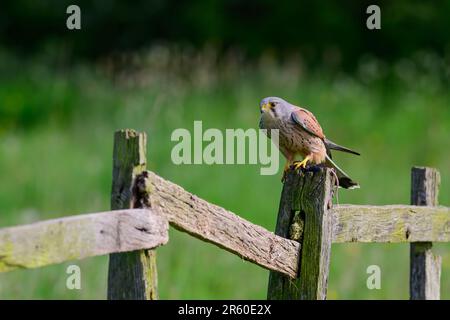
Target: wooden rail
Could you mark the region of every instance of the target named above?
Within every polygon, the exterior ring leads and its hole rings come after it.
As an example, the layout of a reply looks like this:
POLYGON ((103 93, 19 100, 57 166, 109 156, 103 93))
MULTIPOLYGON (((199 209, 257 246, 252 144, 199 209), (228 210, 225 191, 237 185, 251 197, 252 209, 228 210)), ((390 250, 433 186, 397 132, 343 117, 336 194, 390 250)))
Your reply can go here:
POLYGON ((124 252, 147 248, 154 248, 168 242, 168 223, 165 217, 155 214, 148 210, 140 209, 138 210, 122 210, 81 215, 44 221, 22 226, 0 229, 0 272, 9 271, 19 268, 34 268, 61 262, 117 252, 124 252))
MULTIPOLYGON (((40 222, 22 226, 0 229, 0 272, 9 271, 19 267, 30 268, 98 255, 157 247, 158 244, 147 243, 145 238, 139 243, 139 234, 150 236, 148 233, 160 219, 168 219, 171 225, 200 239, 210 242, 262 267, 281 273, 291 278, 296 278, 300 247, 300 242, 281 237, 224 209, 206 202, 181 188, 151 172, 146 171, 137 180, 153 189, 154 208, 148 210, 142 209, 132 209, 82 215, 40 222), (126 237, 120 236, 125 234, 122 229, 129 233, 126 237), (21 244, 13 249, 13 244, 21 244), (177 190, 172 193, 167 190, 177 190), (115 232, 104 231, 110 229, 115 232)), ((340 205, 332 208, 331 213, 334 219, 332 243, 359 242, 363 243, 450 242, 450 209, 446 207, 425 207, 405 205, 372 206, 348 205, 340 205)))
POLYGON ((429 242, 450 242, 450 208, 446 207, 428 207, 409 205, 395 205, 377 206, 355 205, 340 205, 332 208, 331 211, 334 216, 333 243, 358 242, 369 243, 373 242, 382 243, 429 242))
POLYGON ((22 226, 0 229, 0 273, 18 268, 31 268, 98 255, 110 254, 108 285, 108 299, 158 299, 155 247, 168 242, 167 230, 168 224, 199 239, 212 243, 244 259, 270 270, 268 293, 268 299, 326 299, 331 243, 361 242, 393 243, 398 242, 411 243, 411 263, 410 290, 412 299, 439 299, 440 258, 431 253, 432 242, 450 242, 450 208, 437 205, 439 174, 432 168, 414 168, 412 172, 412 205, 388 205, 384 206, 346 205, 332 206, 332 200, 335 189, 331 169, 321 168, 315 171, 289 171, 282 191, 275 233, 254 224, 225 209, 210 203, 153 173, 146 170, 146 135, 132 130, 120 130, 115 134, 111 207, 114 211, 69 217, 22 226))
POLYGON ((136 183, 139 194, 137 198, 142 199, 141 206, 151 208, 162 215, 166 216, 170 224, 177 229, 188 233, 202 240, 210 242, 237 255, 242 258, 257 264, 268 269, 275 270, 294 278, 296 277, 298 260, 298 253, 301 246, 298 242, 283 238, 261 227, 250 222, 227 210, 212 204, 186 191, 179 186, 164 179, 149 171, 146 171, 137 177, 136 183))

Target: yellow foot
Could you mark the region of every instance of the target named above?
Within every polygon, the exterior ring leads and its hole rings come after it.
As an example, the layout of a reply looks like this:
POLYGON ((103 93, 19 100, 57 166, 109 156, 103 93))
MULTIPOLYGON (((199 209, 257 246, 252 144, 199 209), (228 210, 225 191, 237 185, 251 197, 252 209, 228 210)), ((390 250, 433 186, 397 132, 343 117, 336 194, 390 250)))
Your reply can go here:
POLYGON ((299 170, 301 168, 306 169, 307 161, 308 163, 309 159, 307 156, 303 161, 299 162, 295 162, 294 165, 295 170, 299 170))

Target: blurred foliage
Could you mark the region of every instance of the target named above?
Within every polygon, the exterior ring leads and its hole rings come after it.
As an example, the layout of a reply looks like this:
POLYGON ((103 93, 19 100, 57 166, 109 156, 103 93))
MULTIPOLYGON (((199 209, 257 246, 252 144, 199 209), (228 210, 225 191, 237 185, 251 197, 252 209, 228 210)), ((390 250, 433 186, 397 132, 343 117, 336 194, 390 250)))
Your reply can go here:
MULTIPOLYGON (((198 94, 211 90, 218 91, 223 102, 234 103, 228 94, 236 89, 236 81, 242 77, 256 84, 270 82, 272 90, 276 86, 285 86, 294 87, 300 83, 313 79, 323 85, 325 91, 342 90, 346 88, 346 83, 356 81, 367 93, 376 92, 375 97, 383 102, 405 96, 404 92, 409 92, 410 100, 419 92, 427 92, 431 95, 446 92, 450 84, 450 65, 447 60, 433 52, 417 51, 395 63, 390 64, 371 55, 365 55, 355 63, 355 72, 348 73, 340 69, 330 70, 325 62, 321 61, 321 67, 312 69, 294 52, 281 62, 270 52, 266 52, 258 59, 248 62, 239 51, 231 50, 222 53, 212 46, 199 50, 178 45, 169 46, 154 46, 150 49, 103 59, 98 63, 83 64, 77 63, 70 66, 58 62, 58 55, 40 55, 31 59, 23 59, 12 54, 8 51, 0 51, 0 132, 13 128, 28 128, 38 124, 53 122, 63 125, 82 112, 96 110, 101 116, 104 111, 110 113, 118 103, 116 98, 102 90, 97 90, 98 85, 107 81, 122 88, 146 88, 148 94, 157 92, 166 97, 173 96, 177 97, 192 94, 192 88, 199 88, 198 94), (111 104, 96 106, 86 105, 83 99, 99 99, 104 96, 111 104), (24 92, 32 93, 34 98, 25 97, 24 92)), ((396 104, 381 103, 376 107, 380 115, 389 108, 396 109, 396 104)))
MULTIPOLYGON (((182 127, 191 129, 194 120, 203 120, 203 128, 257 128, 259 118, 258 102, 265 96, 278 96, 314 111, 329 138, 362 152, 361 158, 335 154, 336 161, 362 185, 360 190, 339 192, 339 203, 370 204, 409 203, 410 166, 425 165, 439 168, 442 176, 440 202, 448 206, 450 202, 449 132, 450 128, 450 19, 450 1, 377 1, 382 11, 382 30, 366 30, 366 8, 372 1, 297 1, 287 2, 262 0, 124 1, 11 0, 2 2, 0 16, 0 226, 15 225, 73 214, 108 210, 111 183, 113 130, 129 127, 148 132, 149 169, 209 201, 224 207, 257 224, 273 231, 281 188, 280 176, 260 176, 258 166, 247 165, 233 166, 208 165, 175 166, 170 159, 172 130, 182 127), (68 4, 79 4, 82 11, 82 31, 67 31, 65 24, 68 4)), ((158 250, 159 283, 162 298, 265 298, 268 272, 215 247, 171 230, 170 243, 158 250)), ((329 299, 408 298, 408 245, 345 244, 332 246, 329 299), (382 268, 382 290, 368 290, 366 268, 373 263, 382 268)), ((65 264, 45 268, 0 274, 0 298, 104 298, 106 291, 107 257, 99 257, 76 262, 82 268, 82 291, 66 290, 65 264)), ((450 299, 450 253, 448 243, 435 246, 443 257, 442 298, 450 299)))
MULTIPOLYGON (((262 97, 276 95, 313 110, 330 139, 362 152, 361 158, 335 153, 336 162, 362 185, 362 189, 339 191, 339 203, 370 204, 409 203, 410 168, 414 165, 425 165, 439 168, 442 176, 440 202, 448 206, 450 202, 450 176, 448 140, 450 129, 450 95, 444 60, 433 52, 419 52, 390 65, 374 57, 361 58, 353 75, 341 71, 329 72, 326 66, 310 73, 296 56, 280 62, 269 53, 250 64, 243 62, 241 54, 230 51, 223 57, 211 48, 198 51, 178 46, 157 46, 146 52, 125 55, 117 62, 106 60, 98 64, 60 65, 44 56, 23 60, 5 52, 0 53, 0 226, 28 223, 45 219, 109 209, 112 165, 112 140, 114 130, 129 127, 148 132, 148 168, 202 197, 270 230, 274 229, 281 186, 280 175, 260 176, 258 165, 174 165, 169 157, 174 143, 169 139, 173 130, 180 127, 192 129, 194 120, 203 120, 203 128, 257 128, 259 118, 259 102, 262 97)), ((158 249, 159 286, 162 298, 266 298, 268 272, 220 249, 172 229, 169 244, 158 249)), ((404 299, 408 297, 408 245, 345 244, 332 246, 329 298, 334 299, 404 299), (382 290, 368 290, 366 268, 374 263, 382 268, 382 290)), ((106 298, 107 257, 98 257, 77 262, 82 269, 82 291, 67 290, 65 269, 70 263, 33 270, 20 270, 0 275, 0 298, 56 298, 65 299, 106 298)), ((443 257, 442 298, 450 299, 450 252, 448 244, 435 245, 443 257)))
POLYGON ((237 0, 181 0, 175 1, 153 0, 124 1, 116 0, 77 1, 67 0, 4 0, 0 12, 0 43, 24 54, 34 53, 38 51, 50 51, 57 47, 68 57, 96 58, 117 52, 123 52, 151 46, 155 44, 173 42, 188 44, 198 48, 210 44, 220 49, 240 48, 246 56, 257 57, 263 52, 271 50, 281 57, 293 50, 300 51, 307 64, 314 65, 325 58, 331 64, 353 69, 355 60, 367 52, 386 61, 397 60, 420 48, 442 55, 449 54, 450 37, 449 0, 422 1, 418 0, 375 1, 333 0, 314 1, 310 0, 284 1, 256 0, 241 1, 237 0), (82 14, 82 31, 70 31, 66 29, 66 7, 71 4, 79 4, 82 14), (367 7, 372 4, 378 4, 381 8, 382 30, 370 31, 366 28, 367 7))

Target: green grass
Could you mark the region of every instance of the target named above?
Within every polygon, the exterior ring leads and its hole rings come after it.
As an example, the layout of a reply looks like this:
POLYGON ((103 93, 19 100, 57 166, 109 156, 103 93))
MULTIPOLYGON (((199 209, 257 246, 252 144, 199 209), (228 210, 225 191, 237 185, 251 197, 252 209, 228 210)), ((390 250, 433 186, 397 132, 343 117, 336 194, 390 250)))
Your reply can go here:
MULTIPOLYGON (((134 73, 122 73, 113 80, 101 68, 78 66, 63 69, 51 67, 39 61, 18 62, 8 56, 0 65, 0 118, 0 226, 8 226, 68 215, 109 209, 113 132, 121 128, 134 128, 148 132, 149 169, 209 201, 224 207, 257 224, 273 231, 281 189, 280 176, 260 176, 258 165, 173 165, 170 159, 172 130, 182 127, 192 129, 194 120, 202 120, 204 128, 256 128, 259 120, 258 104, 262 97, 275 95, 309 108, 315 113, 328 137, 337 142, 360 151, 363 157, 336 155, 337 161, 363 188, 353 191, 340 190, 339 203, 368 204, 409 204, 410 168, 414 165, 425 165, 439 168, 442 178, 440 202, 450 206, 450 168, 449 164, 450 98, 445 81, 422 66, 420 58, 412 59, 406 71, 397 65, 390 70, 375 62, 375 73, 365 63, 355 76, 321 71, 306 73, 300 64, 290 63, 280 65, 265 60, 258 66, 247 66, 231 61, 216 64, 205 58, 186 67, 176 55, 157 60, 153 51, 134 73)), ((172 229, 169 244, 157 250, 160 294, 162 299, 265 298, 268 272, 220 249, 172 229)), ((404 299, 408 297, 409 245, 369 245, 344 244, 332 246, 329 299, 404 299), (382 273, 382 290, 366 289, 367 267, 373 264, 380 265, 382 273)), ((104 299, 106 294, 107 257, 97 257, 45 268, 0 274, 0 298, 104 299), (82 291, 70 291, 65 288, 66 268, 71 263, 80 265, 82 273, 82 291)), ((450 244, 440 244, 436 247, 443 257, 442 298, 450 299, 450 244)))

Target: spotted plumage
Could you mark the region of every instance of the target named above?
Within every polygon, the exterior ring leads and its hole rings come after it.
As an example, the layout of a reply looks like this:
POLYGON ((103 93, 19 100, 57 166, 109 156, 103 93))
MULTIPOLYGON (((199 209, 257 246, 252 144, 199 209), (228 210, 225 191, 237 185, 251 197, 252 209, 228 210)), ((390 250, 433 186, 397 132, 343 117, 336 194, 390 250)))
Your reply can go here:
MULTIPOLYGON (((340 186, 346 188, 356 188, 360 186, 350 178, 331 160, 331 154, 330 149, 342 151, 359 155, 359 153, 336 144, 326 138, 320 125, 316 118, 309 110, 295 106, 278 97, 269 97, 263 99, 260 104, 261 117, 259 125, 261 129, 279 129, 279 148, 281 152, 287 160, 285 167, 285 172, 298 156, 303 157, 303 161, 295 164, 297 168, 301 167, 306 168, 306 164, 309 162, 316 165, 324 163, 327 166, 335 168, 339 181, 340 186)), ((270 138, 270 130, 267 130, 268 135, 270 138)))

